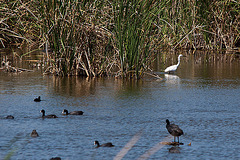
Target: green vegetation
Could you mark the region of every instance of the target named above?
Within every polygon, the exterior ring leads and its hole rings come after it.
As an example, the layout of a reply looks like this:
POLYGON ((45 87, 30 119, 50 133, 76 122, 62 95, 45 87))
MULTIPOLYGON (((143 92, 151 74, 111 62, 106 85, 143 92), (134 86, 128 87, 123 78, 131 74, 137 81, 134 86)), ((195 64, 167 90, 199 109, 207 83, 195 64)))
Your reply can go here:
POLYGON ((75 75, 94 76, 110 76, 130 78, 139 78, 145 73, 150 70, 149 65, 154 59, 154 50, 159 49, 234 49, 240 42, 240 2, 231 0, 220 1, 216 0, 207 1, 203 0, 196 1, 176 0, 172 1, 166 0, 161 1, 151 0, 104 0, 100 1, 54 0, 10 0, 3 0, 0 5, 0 47, 5 47, 11 44, 19 45, 19 47, 28 46, 28 52, 21 56, 29 54, 37 48, 44 50, 49 63, 49 68, 47 68, 45 73, 49 73, 66 76, 75 75))
POLYGON ((138 77, 146 70, 149 62, 151 62, 152 55, 150 51, 151 33, 153 26, 154 21, 158 18, 156 17, 163 7, 159 7, 154 0, 144 1, 134 0, 136 1, 116 1, 114 4, 114 9, 115 39, 117 50, 120 60, 120 65, 121 65, 119 73, 125 77, 129 76, 130 77, 138 77))

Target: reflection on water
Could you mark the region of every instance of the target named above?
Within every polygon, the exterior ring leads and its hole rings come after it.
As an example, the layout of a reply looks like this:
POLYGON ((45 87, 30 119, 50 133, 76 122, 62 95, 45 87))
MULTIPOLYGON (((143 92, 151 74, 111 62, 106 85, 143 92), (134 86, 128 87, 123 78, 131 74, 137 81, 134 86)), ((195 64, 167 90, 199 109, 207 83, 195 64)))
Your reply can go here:
POLYGON ((52 89, 52 91, 59 94, 77 97, 85 97, 97 94, 98 93, 99 85, 101 85, 101 88, 110 88, 116 91, 119 95, 123 94, 125 97, 127 93, 127 95, 138 94, 144 82, 143 80, 136 80, 122 81, 121 79, 105 78, 99 77, 101 78, 77 77, 66 77, 48 76, 48 75, 43 77, 48 83, 48 87, 52 89))
POLYGON ((60 77, 50 76, 46 76, 47 80, 48 79, 50 86, 53 90, 53 92, 59 93, 64 95, 80 97, 88 96, 93 95, 96 93, 96 80, 93 78, 72 77, 60 77))
POLYGON ((180 153, 180 150, 181 148, 177 146, 176 146, 169 148, 169 152, 172 153, 180 153))
POLYGON ((180 85, 180 83, 181 79, 176 75, 168 74, 164 74, 164 76, 166 80, 165 82, 169 84, 175 84, 180 85))
MULTIPOLYGON (((34 72, 17 74, 7 73, 0 71, 0 106, 1 110, 0 117, 0 160, 9 156, 13 159, 49 159, 53 157, 60 157, 64 159, 104 159, 113 159, 136 134, 142 131, 138 138, 125 155, 123 159, 135 159, 139 157, 151 159, 240 159, 238 143, 240 138, 239 128, 240 124, 240 109, 239 105, 240 85, 240 76, 239 61, 235 55, 221 55, 194 54, 182 53, 186 55, 175 74, 159 74, 164 79, 159 81, 152 77, 136 81, 124 81, 120 79, 104 78, 63 77, 47 76, 42 76, 40 69, 34 69, 34 72), (166 119, 180 126, 184 133, 180 140, 185 144, 177 147, 165 146, 158 142, 167 142, 173 139, 169 134, 166 128, 166 119), (116 147, 95 149, 93 143, 96 139, 101 142, 112 142, 116 147), (85 115, 79 116, 63 116, 61 113, 64 108, 70 111, 83 110, 85 115), (44 108, 47 114, 55 114, 60 118, 54 119, 42 119, 39 111, 44 108), (33 130, 37 130, 39 137, 32 138, 30 135, 33 130), (41 96, 42 102, 34 102, 33 98, 41 96), (8 115, 13 115, 15 119, 3 119, 8 115), (191 146, 186 145, 191 142, 191 146)), ((167 55, 161 54, 157 59, 159 64, 153 64, 154 70, 158 73, 165 69, 165 67, 176 63, 178 52, 167 55)))

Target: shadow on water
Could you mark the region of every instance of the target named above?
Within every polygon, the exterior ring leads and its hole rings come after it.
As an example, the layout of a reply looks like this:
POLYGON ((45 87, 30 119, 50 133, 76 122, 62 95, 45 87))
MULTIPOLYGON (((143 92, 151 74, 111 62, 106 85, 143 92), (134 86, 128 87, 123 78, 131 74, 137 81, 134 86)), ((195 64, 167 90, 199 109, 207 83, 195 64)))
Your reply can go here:
MULTIPOLYGON (((0 159, 10 157, 10 159, 49 159, 53 157, 60 157, 64 159, 110 159, 117 157, 124 159, 225 159, 239 159, 238 144, 240 137, 239 129, 240 109, 239 105, 240 85, 240 63, 238 54, 220 54, 193 52, 180 52, 187 57, 181 59, 181 63, 177 71, 173 74, 159 74, 162 80, 151 77, 146 77, 138 81, 133 80, 125 81, 120 79, 108 78, 63 77, 47 76, 42 75, 45 66, 40 68, 34 67, 35 61, 25 61, 25 55, 20 62, 14 62, 18 57, 1 52, 1 61, 7 57, 11 65, 19 64, 15 66, 33 70, 33 72, 11 73, 0 71, 0 102, 1 112, 0 117, 5 117, 12 114, 15 119, 0 119, 0 154, 0 159), (166 118, 183 128, 184 135, 180 137, 184 145, 176 146, 163 145, 160 141, 171 142, 173 138, 166 129, 166 118), (93 143, 96 139, 102 142, 111 142, 116 146, 109 148, 94 148, 93 143), (44 108, 47 114, 56 114, 59 118, 42 120, 39 111, 44 108), (64 109, 71 111, 81 110, 85 113, 81 116, 72 115, 64 116, 60 113, 64 109), (33 139, 29 134, 35 129, 39 132, 39 137, 33 139), (32 100, 41 95, 42 102, 36 102, 32 100), (188 146, 189 142, 193 145, 188 146)), ((156 56, 156 62, 151 65, 156 73, 160 73, 167 67, 177 63, 178 52, 167 54, 163 53, 156 56)), ((41 56, 37 56, 31 60, 44 60, 41 56)))

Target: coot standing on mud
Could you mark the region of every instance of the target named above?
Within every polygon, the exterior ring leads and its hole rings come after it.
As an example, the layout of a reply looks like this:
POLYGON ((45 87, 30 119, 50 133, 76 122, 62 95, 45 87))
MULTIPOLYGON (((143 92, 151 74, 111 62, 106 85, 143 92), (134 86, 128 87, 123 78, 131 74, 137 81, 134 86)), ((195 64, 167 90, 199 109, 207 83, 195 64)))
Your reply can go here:
POLYGON ((175 141, 175 137, 177 137, 178 138, 178 142, 179 144, 179 136, 183 135, 184 134, 182 129, 180 129, 178 125, 172 124, 169 123, 171 122, 167 119, 166 118, 166 123, 167 123, 166 127, 169 133, 173 136, 174 136, 174 143, 175 141))

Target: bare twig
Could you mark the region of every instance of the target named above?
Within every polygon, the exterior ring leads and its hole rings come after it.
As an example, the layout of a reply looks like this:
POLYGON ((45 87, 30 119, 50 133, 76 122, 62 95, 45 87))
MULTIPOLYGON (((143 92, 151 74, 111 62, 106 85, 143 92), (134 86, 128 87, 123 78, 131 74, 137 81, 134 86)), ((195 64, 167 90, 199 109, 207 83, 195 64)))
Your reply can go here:
POLYGON ((206 27, 204 26, 198 26, 198 25, 195 27, 181 39, 173 48, 173 51, 184 39, 196 29, 206 27))

